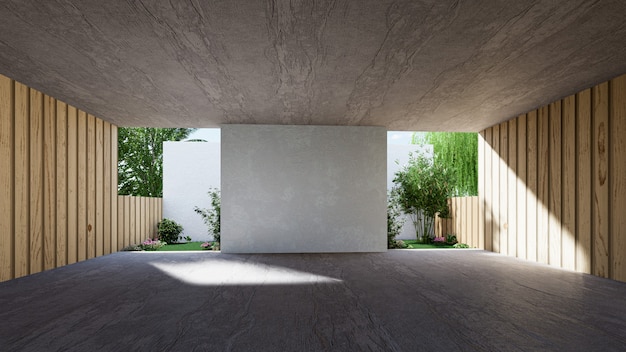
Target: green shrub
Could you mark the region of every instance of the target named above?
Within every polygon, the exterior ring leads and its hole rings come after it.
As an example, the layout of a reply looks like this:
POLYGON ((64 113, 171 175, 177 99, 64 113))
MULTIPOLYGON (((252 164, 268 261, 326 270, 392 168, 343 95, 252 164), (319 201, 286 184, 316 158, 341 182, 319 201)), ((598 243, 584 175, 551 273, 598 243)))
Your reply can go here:
POLYGON ((158 230, 158 236, 159 240, 166 242, 168 244, 176 243, 179 240, 181 232, 183 231, 183 227, 174 221, 165 218, 157 224, 158 230))
POLYGON ((398 197, 398 192, 392 191, 388 193, 387 199, 388 203, 387 210, 387 226, 388 244, 388 248, 399 248, 395 239, 395 238, 402 230, 405 220, 402 216, 402 212, 398 197))
POLYGON ((452 195, 454 180, 454 175, 451 170, 440 164, 436 164, 421 154, 416 155, 410 154, 409 162, 403 169, 395 173, 394 184, 394 189, 398 194, 399 202, 404 213, 408 214, 415 227, 417 240, 425 244, 430 243, 434 227, 434 218, 438 214, 442 217, 446 217, 449 211, 447 201, 448 197, 452 195))
POLYGON ((205 224, 207 225, 209 233, 213 236, 215 242, 217 242, 217 246, 219 247, 221 229, 220 221, 221 217, 221 198, 219 189, 215 188, 211 188, 208 193, 210 200, 210 208, 204 208, 194 207, 194 211, 201 216, 205 224))
POLYGON ((466 244, 462 243, 457 243, 453 245, 453 248, 470 248, 470 246, 466 244))

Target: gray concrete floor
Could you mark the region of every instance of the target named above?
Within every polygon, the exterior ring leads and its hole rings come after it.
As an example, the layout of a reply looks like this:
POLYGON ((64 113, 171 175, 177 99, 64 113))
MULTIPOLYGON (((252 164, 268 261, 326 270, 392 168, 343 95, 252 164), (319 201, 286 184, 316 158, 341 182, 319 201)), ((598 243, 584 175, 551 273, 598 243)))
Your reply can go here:
POLYGON ((350 254, 308 254, 230 255, 213 252, 143 253, 121 252, 0 284, 0 351, 474 351, 626 351, 626 284, 531 263, 500 255, 476 250, 393 250, 386 253, 350 254))

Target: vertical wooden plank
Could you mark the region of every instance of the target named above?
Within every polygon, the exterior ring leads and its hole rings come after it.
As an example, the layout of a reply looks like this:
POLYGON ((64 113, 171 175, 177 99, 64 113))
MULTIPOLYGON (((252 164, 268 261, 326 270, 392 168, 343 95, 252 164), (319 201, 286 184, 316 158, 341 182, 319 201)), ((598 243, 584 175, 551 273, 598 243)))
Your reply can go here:
POLYGON ((13 238, 14 226, 13 187, 14 163, 13 165, 14 133, 14 81, 0 74, 0 229, 4 229, 0 233, 0 270, 0 281, 5 281, 14 278, 14 273, 13 248, 14 242, 13 238))
POLYGON ((103 122, 103 197, 104 195, 103 204, 103 231, 104 249, 103 247, 104 254, 110 254, 112 251, 111 242, 112 244, 111 207, 111 194, 112 190, 111 183, 111 125, 107 122, 103 122))
POLYGON ((474 221, 473 224, 473 230, 474 234, 473 239, 473 246, 471 247, 477 248, 481 248, 481 243, 480 238, 482 235, 480 231, 480 223, 479 200, 479 196, 474 196, 473 199, 473 203, 472 207, 473 211, 472 213, 474 221))
POLYGON ((127 246, 129 245, 134 244, 132 239, 131 236, 131 218, 132 220, 131 211, 132 211, 130 197, 126 196, 124 196, 124 204, 125 202, 124 209, 125 213, 124 218, 125 221, 124 226, 124 245, 127 246))
POLYGON ((77 220, 78 224, 77 253, 77 260, 82 261, 88 258, 88 213, 88 173, 87 152, 88 144, 87 140, 88 122, 87 114, 83 111, 78 111, 77 132, 77 179, 78 183, 77 194, 77 220))
POLYGON ((562 267, 571 270, 575 270, 576 234, 576 157, 575 153, 576 129, 575 113, 576 111, 576 97, 573 95, 563 99, 562 110, 562 217, 562 244, 561 263, 562 267))
POLYGON ((124 216, 125 212, 124 205, 124 201, 121 196, 117 196, 117 222, 113 223, 117 225, 117 240, 118 250, 120 250, 126 246, 124 242, 123 233, 124 235, 124 223, 125 221, 124 216))
POLYGON ((95 235, 96 229, 96 176, 96 120, 94 116, 88 113, 87 118, 87 183, 88 187, 87 196, 87 212, 88 216, 87 227, 88 234, 87 245, 87 257, 88 259, 96 257, 96 239, 95 235))
POLYGON ((610 241, 610 277, 615 280, 626 281, 626 217, 624 214, 626 207, 626 142, 625 138, 626 134, 626 75, 623 75, 610 81, 610 135, 609 140, 612 147, 610 157, 610 189, 611 199, 610 232, 611 236, 610 241))
POLYGON ((477 216, 478 222, 478 227, 477 231, 478 238, 476 242, 476 247, 484 250, 485 226, 485 156, 485 131, 481 131, 478 135, 478 212, 477 216))
POLYGON ((492 163, 493 143, 492 136, 493 130, 493 126, 485 130, 485 143, 484 176, 485 180, 484 185, 484 216, 485 214, 484 227, 485 234, 484 241, 484 249, 491 252, 493 249, 492 244, 494 215, 492 194, 493 186, 493 177, 492 179, 493 171, 492 163))
POLYGON ((104 146, 103 135, 103 121, 97 117, 95 120, 96 146, 95 165, 95 213, 96 217, 95 220, 95 240, 96 256, 102 256, 104 253, 104 211, 103 209, 104 205, 103 201, 104 199, 103 160, 103 150, 104 146))
POLYGON ((533 261, 538 261, 537 240, 538 242, 538 215, 539 209, 538 196, 539 192, 538 185, 539 170, 538 161, 538 110, 527 113, 527 180, 526 184, 527 190, 526 194, 527 198, 527 209, 526 214, 527 218, 526 253, 526 259, 533 261))
POLYGON ((141 232, 141 197, 133 197, 134 201, 135 199, 135 204, 134 208, 135 212, 134 214, 135 226, 134 233, 135 239, 135 243, 139 243, 143 241, 143 235, 141 232))
POLYGON ((508 161, 508 191, 508 234, 507 238, 508 246, 508 255, 513 256, 517 256, 517 210, 517 125, 518 118, 510 120, 508 124, 509 132, 508 161))
POLYGON ((147 234, 145 230, 145 222, 146 224, 145 217, 145 211, 146 197, 141 197, 140 200, 140 213, 139 217, 140 227, 140 241, 145 241, 143 240, 147 239, 147 234))
POLYGON ((500 199, 499 207, 500 215, 499 221, 500 227, 500 241, 499 245, 500 249, 500 253, 508 254, 508 182, 507 178, 508 174, 508 123, 504 122, 500 126, 500 183, 498 193, 499 191, 500 199))
POLYGON ((526 130, 527 122, 527 116, 525 114, 518 117, 517 124, 517 177, 516 181, 517 215, 517 256, 523 259, 527 259, 526 251, 527 247, 527 205, 526 201, 527 197, 527 152, 527 134, 526 130))
POLYGON ((537 165, 538 175, 537 184, 538 188, 537 205, 538 209, 537 214, 537 262, 548 264, 548 250, 549 246, 548 242, 549 216, 549 165, 550 161, 549 144, 549 107, 545 106, 538 109, 537 134, 538 150, 537 165))
POLYGON ((19 277, 24 276, 29 274, 29 244, 30 240, 29 231, 29 187, 28 182, 30 174, 29 169, 29 145, 28 141, 29 137, 29 101, 30 95, 28 87, 16 81, 14 95, 15 99, 14 108, 14 217, 14 276, 19 277))
POLYGON ((111 190, 110 194, 111 210, 111 239, 112 237, 111 247, 113 251, 119 251, 121 248, 118 235, 119 226, 118 225, 118 205, 119 207, 117 189, 118 177, 117 173, 118 153, 118 131, 117 126, 111 124, 111 157, 110 166, 111 190))
POLYGON ((592 264, 593 262, 592 273, 595 275, 607 278, 609 277, 609 182, 608 174, 609 166, 609 131, 611 127, 609 124, 609 117, 608 82, 605 82, 592 88, 593 136, 592 140, 593 152, 593 189, 592 226, 593 242, 592 240, 593 253, 592 264))
POLYGON ((591 169, 592 171, 591 156, 591 138, 592 134, 591 113, 591 89, 587 89, 577 94, 576 101, 576 138, 577 174, 575 190, 576 201, 576 270, 580 272, 591 273, 591 210, 593 205, 591 196, 592 184, 591 169))
POLYGON ((44 203, 43 182, 44 178, 43 173, 43 109, 43 94, 33 89, 30 89, 30 174, 29 182, 30 188, 30 273, 36 273, 43 270, 43 221, 44 203))
POLYGON ((501 253, 500 244, 500 232, 501 226, 500 221, 502 220, 500 202, 500 168, 501 160, 499 155, 500 151, 500 125, 496 125, 492 127, 492 145, 493 149, 492 156, 492 206, 493 213, 492 224, 493 229, 492 232, 492 250, 497 253, 501 253))
POLYGON ((561 231, 562 209, 562 123, 561 107, 562 101, 558 101, 550 104, 549 109, 550 131, 549 148, 550 152, 549 175, 549 210, 550 214, 549 221, 549 240, 548 242, 549 250, 548 264, 556 266, 561 266, 562 230, 561 231))
POLYGON ((57 226, 56 250, 57 266, 62 266, 67 264, 67 106, 64 102, 57 101, 56 112, 56 132, 57 136, 56 143, 56 208, 56 228, 57 226))
POLYGON ((56 99, 45 95, 44 100, 44 270, 51 269, 56 267, 56 228, 57 230, 56 221, 56 170, 56 99))
POLYGON ((78 198, 77 194, 78 190, 78 181, 77 160, 78 156, 77 149, 77 109, 72 106, 68 106, 67 115, 67 262, 70 264, 77 262, 78 242, 78 219, 78 198))

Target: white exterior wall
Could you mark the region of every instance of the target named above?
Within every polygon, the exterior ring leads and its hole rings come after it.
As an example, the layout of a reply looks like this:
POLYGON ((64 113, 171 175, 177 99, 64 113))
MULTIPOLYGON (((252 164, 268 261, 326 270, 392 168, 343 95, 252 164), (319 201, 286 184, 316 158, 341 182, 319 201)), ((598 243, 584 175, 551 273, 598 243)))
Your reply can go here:
POLYGON ((176 221, 184 227, 183 236, 190 236, 195 241, 213 240, 213 236, 208 234, 208 229, 199 215, 194 212, 194 207, 209 208, 210 200, 207 193, 210 188, 220 188, 220 143, 200 142, 165 142, 163 148, 163 217, 176 221))
POLYGON ((377 127, 231 125, 224 125, 222 129, 222 194, 221 251, 231 253, 340 252, 377 252, 386 250, 386 129, 377 127))

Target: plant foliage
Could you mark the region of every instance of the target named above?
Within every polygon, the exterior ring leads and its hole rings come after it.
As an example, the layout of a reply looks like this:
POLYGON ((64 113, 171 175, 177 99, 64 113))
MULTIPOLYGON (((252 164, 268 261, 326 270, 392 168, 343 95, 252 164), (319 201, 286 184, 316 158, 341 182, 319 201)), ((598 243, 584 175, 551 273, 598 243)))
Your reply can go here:
POLYGON ((221 201, 220 190, 216 188, 211 188, 208 193, 210 200, 210 208, 199 208, 198 206, 194 207, 194 211, 201 216, 205 224, 207 225, 209 233, 213 236, 215 242, 217 242, 217 246, 219 246, 221 229, 220 223, 221 213, 221 201))
POLYGON ((416 230, 416 238, 424 243, 429 243, 434 230, 434 216, 439 213, 443 217, 448 216, 448 209, 447 198, 451 196, 454 183, 454 176, 451 170, 442 165, 433 162, 421 154, 416 155, 410 154, 409 163, 394 175, 394 192, 397 192, 400 205, 404 213, 408 214, 416 230))
POLYGON ((176 243, 181 237, 180 235, 183 230, 182 226, 174 221, 165 218, 157 224, 158 233, 158 239, 168 244, 176 243))
POLYGON ((399 193, 395 190, 393 190, 388 193, 387 200, 388 200, 387 211, 387 224, 388 244, 388 248, 401 248, 401 245, 395 240, 396 236, 400 234, 404 225, 405 219, 402 215, 402 208, 400 204, 399 193))
POLYGON ((433 145, 434 158, 434 162, 445 168, 452 170, 455 175, 455 181, 452 196, 476 196, 478 193, 477 187, 478 183, 478 133, 438 132, 427 132, 423 138, 414 135, 413 144, 421 144, 425 143, 433 145))
POLYGON ((162 168, 163 156, 163 141, 178 141, 184 139, 196 129, 185 128, 127 128, 119 127, 118 132, 118 194, 123 195, 128 195, 154 197, 162 197, 162 186, 163 172, 162 168))

